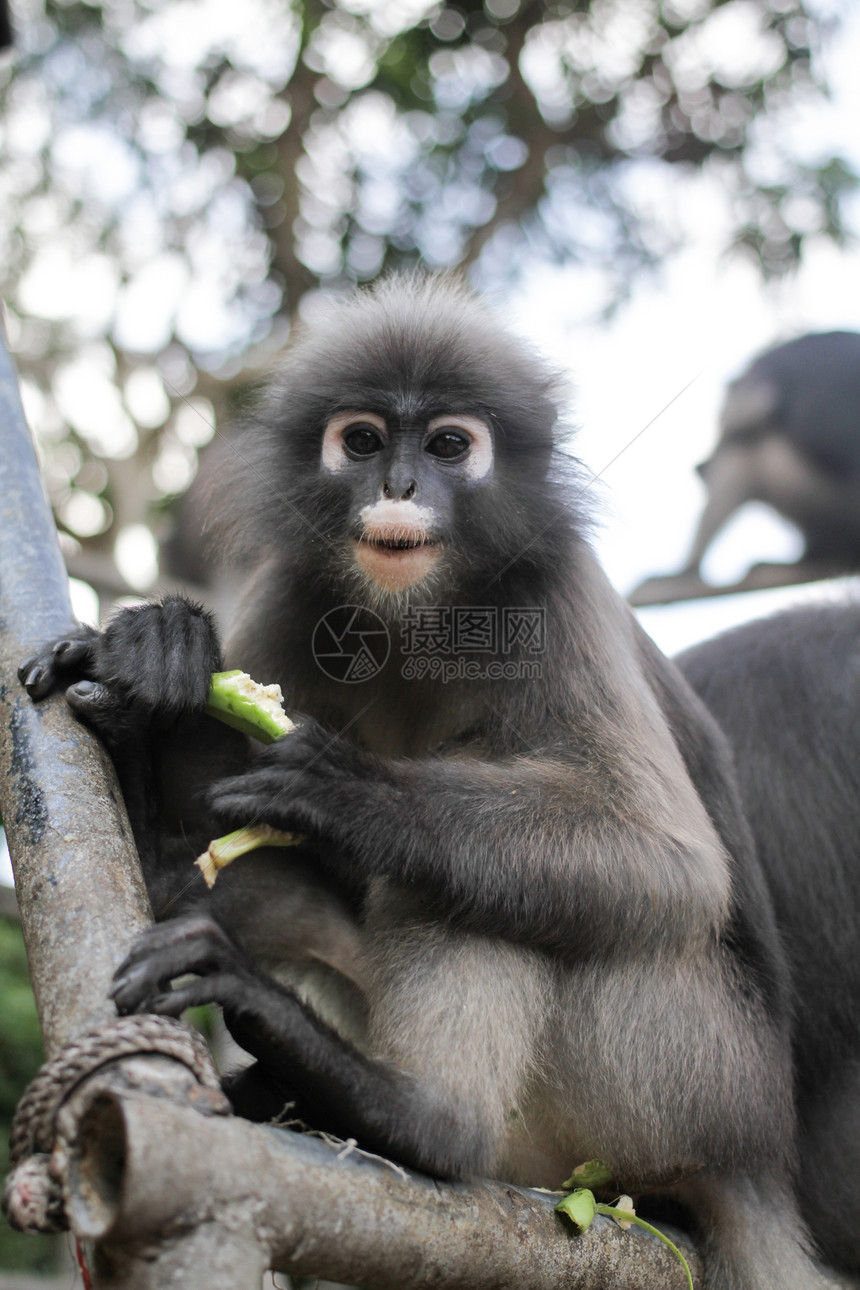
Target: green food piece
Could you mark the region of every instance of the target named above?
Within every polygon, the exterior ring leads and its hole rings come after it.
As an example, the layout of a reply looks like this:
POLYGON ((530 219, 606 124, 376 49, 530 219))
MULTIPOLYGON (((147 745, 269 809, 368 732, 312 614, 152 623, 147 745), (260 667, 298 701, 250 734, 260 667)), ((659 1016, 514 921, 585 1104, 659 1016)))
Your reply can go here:
MULTIPOLYGON (((265 686, 253 681, 247 673, 236 669, 212 674, 206 712, 243 733, 265 743, 273 743, 296 728, 280 706, 280 689, 276 686, 265 686)), ((262 846, 293 846, 303 840, 301 835, 284 832, 261 823, 245 826, 212 841, 207 850, 195 862, 210 889, 214 885, 219 871, 244 854, 262 846)))
POLYGON ((586 1231, 590 1226, 597 1210, 594 1194, 588 1188, 577 1188, 556 1204, 556 1210, 565 1214, 570 1218, 581 1233, 586 1231))
MULTIPOLYGON (((596 1213, 611 1218, 625 1230, 631 1225, 636 1225, 648 1231, 666 1245, 675 1255, 683 1266, 689 1290, 694 1290, 692 1278, 688 1264, 681 1250, 661 1231, 636 1215, 632 1208, 626 1208, 631 1202, 628 1196, 619 1197, 625 1207, 596 1202, 594 1195, 588 1188, 578 1187, 556 1204, 556 1210, 567 1215, 573 1222, 581 1234, 590 1227, 596 1213)), ((573 1178, 577 1177, 580 1171, 596 1165, 605 1170, 596 1160, 574 1169, 573 1178)), ((600 1181, 605 1181, 601 1176, 600 1181)))
POLYGON ((208 714, 216 718, 247 735, 265 743, 272 743, 294 728, 293 724, 280 707, 278 700, 266 694, 266 688, 252 681, 248 674, 238 669, 212 674, 210 689, 205 710, 208 714))
POLYGON ((294 846, 303 840, 301 835, 285 832, 261 823, 242 827, 211 842, 208 848, 194 863, 199 867, 209 888, 213 887, 219 871, 247 852, 263 846, 294 846))
POLYGON ((582 1163, 575 1168, 570 1178, 562 1184, 562 1189, 566 1191, 582 1187, 592 1188, 612 1182, 612 1171, 602 1162, 596 1159, 582 1163))

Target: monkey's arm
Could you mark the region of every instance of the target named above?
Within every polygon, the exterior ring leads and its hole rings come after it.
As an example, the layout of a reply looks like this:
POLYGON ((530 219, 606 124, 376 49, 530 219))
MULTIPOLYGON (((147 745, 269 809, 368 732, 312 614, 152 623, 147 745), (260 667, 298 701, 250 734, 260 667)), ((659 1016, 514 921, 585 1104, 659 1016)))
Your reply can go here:
POLYGON ((208 796, 214 815, 227 826, 254 820, 309 834, 319 844, 324 865, 351 888, 377 878, 424 889, 431 909, 473 930, 495 934, 567 957, 612 951, 613 942, 679 944, 717 932, 727 911, 728 881, 724 852, 682 767, 655 765, 633 770, 625 782, 600 766, 549 755, 490 762, 463 755, 391 761, 368 756, 309 721, 298 732, 257 757, 246 773, 218 782, 208 796))

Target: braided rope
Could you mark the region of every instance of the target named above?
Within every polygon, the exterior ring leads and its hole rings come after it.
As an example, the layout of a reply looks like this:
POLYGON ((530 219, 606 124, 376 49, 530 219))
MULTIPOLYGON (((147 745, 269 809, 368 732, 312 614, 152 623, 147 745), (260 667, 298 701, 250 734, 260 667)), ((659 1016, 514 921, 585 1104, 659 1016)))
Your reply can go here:
POLYGON ((54 1232, 66 1229, 61 1180, 56 1176, 52 1154, 56 1139, 55 1120, 60 1107, 76 1086, 103 1066, 123 1057, 152 1053, 170 1057, 185 1065, 204 1088, 220 1092, 220 1082, 206 1043, 198 1033, 177 1019, 149 1014, 123 1016, 72 1039, 51 1062, 44 1064, 24 1093, 17 1107, 10 1138, 10 1170, 4 1187, 0 1207, 13 1227, 30 1232, 54 1232))
POLYGON ((144 1053, 158 1053, 178 1060, 189 1068, 203 1086, 215 1090, 220 1089, 220 1082, 207 1046, 201 1035, 177 1019, 149 1014, 122 1016, 70 1040, 55 1058, 44 1064, 24 1093, 17 1107, 10 1138, 10 1164, 14 1166, 20 1160, 34 1152, 52 1150, 54 1136, 53 1123, 60 1105, 76 1086, 102 1066, 123 1057, 144 1053))
POLYGON ((17 1107, 10 1138, 10 1164, 14 1166, 25 1157, 39 1151, 48 1152, 53 1148, 54 1119, 61 1104, 76 1086, 100 1067, 119 1058, 144 1053, 156 1053, 176 1059, 188 1067, 204 1087, 219 1091, 220 1082, 207 1046, 201 1035, 177 1019, 149 1014, 123 1016, 76 1037, 67 1044, 55 1058, 44 1064, 24 1093, 17 1107))

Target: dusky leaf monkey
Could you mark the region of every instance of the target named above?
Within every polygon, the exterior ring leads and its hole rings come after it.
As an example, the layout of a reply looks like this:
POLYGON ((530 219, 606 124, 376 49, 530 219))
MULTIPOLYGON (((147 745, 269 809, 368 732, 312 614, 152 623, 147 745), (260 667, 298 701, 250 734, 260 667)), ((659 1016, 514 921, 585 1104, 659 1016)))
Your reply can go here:
POLYGON ((805 541, 803 561, 840 568, 860 568, 860 334, 838 331, 805 335, 762 352, 727 389, 721 413, 719 439, 711 457, 697 468, 707 488, 706 503, 682 574, 697 573, 711 543, 730 518, 748 501, 763 501, 798 527, 805 541))
MULTIPOLYGON (((223 663, 210 619, 178 597, 118 614, 103 632, 85 630, 44 650, 22 667, 22 680, 36 699, 58 684, 112 748, 132 811, 157 916, 172 915, 137 941, 114 981, 118 1008, 180 1014, 188 1005, 217 1001, 234 1036, 257 1061, 227 1083, 237 1111, 264 1120, 292 1101, 301 1119, 435 1175, 488 1174, 518 1183, 558 1186, 576 1163, 599 1157, 626 1192, 670 1197, 690 1210, 701 1234, 711 1290, 807 1290, 821 1284, 795 1201, 798 995, 813 986, 792 968, 777 922, 802 865, 761 867, 742 807, 728 743, 702 702, 641 629, 602 573, 590 546, 581 472, 563 451, 558 381, 531 349, 507 333, 464 287, 443 278, 395 278, 340 305, 304 330, 237 441, 236 479, 223 479, 213 506, 228 513, 235 550, 257 557, 225 661, 282 688, 299 730, 261 752, 201 714, 210 673, 223 663), (213 835, 253 820, 304 834, 303 848, 246 856, 220 877, 210 898, 193 885, 192 860, 213 835), (313 640, 324 621, 345 650, 385 632, 388 657, 354 684, 323 662, 313 640), (424 668, 414 667, 415 616, 434 626, 424 668), (450 634, 465 612, 485 625, 465 646, 450 634), (445 668, 459 648, 468 650, 469 669, 445 668)), ((838 1024, 816 963, 810 965, 823 1028, 838 1024)), ((857 1263, 858 1237, 845 1207, 843 1261, 857 1263)))

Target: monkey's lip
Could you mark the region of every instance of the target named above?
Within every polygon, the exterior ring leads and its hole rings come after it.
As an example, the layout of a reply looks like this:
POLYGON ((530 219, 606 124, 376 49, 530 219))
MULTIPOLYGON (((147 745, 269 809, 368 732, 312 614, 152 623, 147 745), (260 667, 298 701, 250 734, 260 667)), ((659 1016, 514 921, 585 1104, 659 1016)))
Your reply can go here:
POLYGON ((366 537, 355 541, 356 560, 363 572, 385 591, 396 592, 416 584, 430 573, 438 558, 441 550, 441 542, 428 539, 386 538, 371 539, 366 537))
POLYGON ((439 542, 431 539, 406 539, 364 538, 359 540, 360 545, 366 545, 382 553, 396 554, 406 551, 413 551, 424 548, 434 548, 439 546, 439 542))

